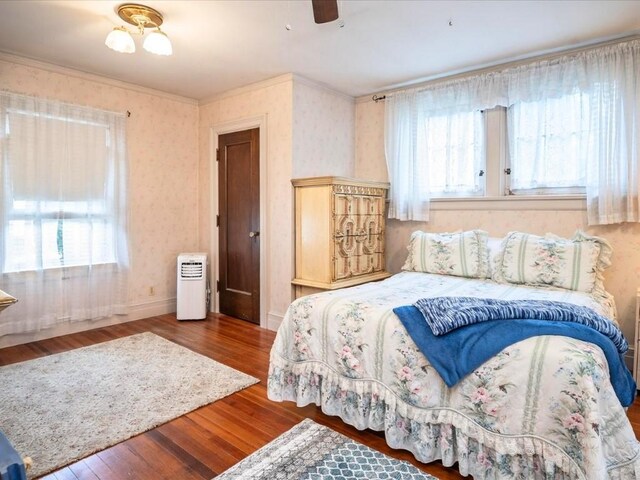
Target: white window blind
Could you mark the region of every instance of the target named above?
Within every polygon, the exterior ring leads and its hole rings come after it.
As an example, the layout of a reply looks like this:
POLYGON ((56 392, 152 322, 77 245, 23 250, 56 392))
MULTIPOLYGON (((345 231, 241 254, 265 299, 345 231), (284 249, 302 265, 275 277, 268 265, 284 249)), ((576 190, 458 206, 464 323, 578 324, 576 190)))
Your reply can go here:
POLYGON ((7 178, 7 231, 5 237, 4 272, 12 272, 113 262, 117 259, 114 249, 114 214, 109 204, 109 193, 114 181, 114 166, 109 157, 110 142, 108 125, 95 123, 82 119, 55 117, 40 113, 7 109, 5 119, 5 174, 7 178))

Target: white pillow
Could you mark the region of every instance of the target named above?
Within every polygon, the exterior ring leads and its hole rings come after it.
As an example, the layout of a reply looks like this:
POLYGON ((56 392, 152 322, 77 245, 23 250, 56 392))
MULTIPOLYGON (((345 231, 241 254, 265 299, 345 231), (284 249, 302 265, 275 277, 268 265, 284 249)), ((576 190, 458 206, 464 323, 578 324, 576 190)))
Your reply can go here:
POLYGON ((473 230, 464 232, 452 233, 431 233, 416 231, 412 234, 408 248, 409 254, 403 270, 476 278, 486 278, 489 272, 489 252, 487 243, 488 233, 481 230, 473 230))
POLYGON ((548 234, 544 237, 518 232, 511 232, 503 239, 501 250, 497 256, 493 279, 500 282, 538 286, 548 285, 578 291, 591 292, 602 288, 602 271, 610 265, 611 247, 605 240, 598 237, 590 237, 581 232, 576 232, 573 239, 567 239, 548 234))

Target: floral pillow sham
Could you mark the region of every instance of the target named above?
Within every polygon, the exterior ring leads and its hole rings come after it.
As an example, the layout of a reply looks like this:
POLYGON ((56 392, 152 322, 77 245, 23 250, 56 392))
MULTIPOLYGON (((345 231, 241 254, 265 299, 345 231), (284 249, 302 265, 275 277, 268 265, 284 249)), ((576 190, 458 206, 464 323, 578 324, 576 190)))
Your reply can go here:
POLYGON ((408 247, 409 255, 402 269, 406 271, 413 271, 449 275, 472 278, 487 278, 489 271, 489 260, 488 237, 487 232, 480 230, 473 230, 464 232, 450 233, 430 233, 419 231, 413 233, 408 247))
POLYGON ((577 232, 572 239, 561 238, 554 235, 538 236, 520 232, 510 232, 503 240, 500 253, 496 259, 496 267, 493 273, 494 281, 537 286, 552 286, 576 291, 591 292, 602 288, 602 271, 610 265, 611 247, 603 238, 586 236, 583 232, 577 232))

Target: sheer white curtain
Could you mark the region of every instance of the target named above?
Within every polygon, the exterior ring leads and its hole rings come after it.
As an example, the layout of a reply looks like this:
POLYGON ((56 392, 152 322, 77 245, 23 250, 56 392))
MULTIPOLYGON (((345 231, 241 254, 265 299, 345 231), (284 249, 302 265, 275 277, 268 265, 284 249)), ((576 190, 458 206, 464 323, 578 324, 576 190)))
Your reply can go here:
MULTIPOLYGON (((428 220, 428 203, 424 199, 424 180, 414 178, 428 167, 416 165, 420 158, 416 143, 424 119, 444 114, 450 115, 502 106, 511 107, 514 116, 510 127, 523 120, 516 117, 526 108, 534 105, 540 115, 533 136, 544 137, 544 129, 552 127, 554 115, 548 113, 560 104, 577 110, 574 120, 579 131, 579 145, 570 153, 581 157, 585 177, 589 224, 600 224, 640 221, 639 177, 640 149, 640 40, 631 40, 570 53, 552 58, 433 84, 428 86, 387 96, 385 120, 385 145, 391 190, 391 218, 428 220), (410 212, 417 209, 421 218, 411 218, 410 212)), ((552 141, 539 150, 531 148, 519 158, 533 169, 530 173, 545 170, 547 178, 552 178, 562 167, 562 162, 551 161, 548 155, 555 155, 552 141)), ((510 138, 512 148, 523 139, 510 138)), ((521 142, 518 148, 527 150, 525 144, 521 142)), ((516 179, 524 185, 530 180, 516 179)), ((533 119, 525 119, 531 127, 533 119)), ((566 145, 566 139, 556 143, 566 145)), ((510 128, 506 135, 514 134, 510 128)), ((566 116, 557 123, 566 121, 566 116)))
POLYGON ((628 44, 606 48, 596 54, 585 55, 586 73, 589 89, 589 107, 591 112, 590 143, 587 167, 587 195, 589 223, 593 225, 640 221, 640 197, 639 193, 640 179, 639 167, 640 163, 640 40, 628 44))
POLYGON ((35 331, 66 322, 96 319, 126 312, 128 259, 126 194, 127 186, 125 129, 126 120, 124 115, 0 91, 0 223, 3 231, 0 237, 0 288, 18 298, 20 302, 0 314, 0 335, 35 331))
POLYGON ((434 110, 424 106, 430 99, 421 92, 396 93, 386 104, 385 117, 386 132, 385 139, 385 151, 390 181, 390 217, 402 220, 429 221, 430 195, 453 195, 463 193, 471 195, 482 193, 482 182, 479 174, 484 162, 484 135, 482 115, 479 110, 467 111, 466 107, 459 109, 434 110))
POLYGON ((386 103, 385 114, 385 150, 390 182, 389 198, 390 196, 389 217, 404 220, 419 220, 428 221, 429 214, 428 163, 420 161, 418 147, 419 141, 418 137, 425 131, 421 126, 424 122, 424 115, 417 98, 418 92, 402 92, 395 95, 392 100, 386 103))
POLYGON ((565 188, 565 193, 586 185, 586 171, 590 140, 590 113, 588 96, 578 91, 565 95, 527 102, 516 102, 507 111, 510 164, 511 169, 510 188, 514 191, 531 191, 542 188, 554 188, 558 194, 565 188))

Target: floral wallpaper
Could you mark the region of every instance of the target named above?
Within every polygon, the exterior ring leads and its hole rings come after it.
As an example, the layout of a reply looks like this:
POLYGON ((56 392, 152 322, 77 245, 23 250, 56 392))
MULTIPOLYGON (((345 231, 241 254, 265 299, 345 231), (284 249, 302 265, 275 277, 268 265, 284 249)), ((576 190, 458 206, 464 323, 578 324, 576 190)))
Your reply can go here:
POLYGON ((209 152, 212 127, 233 121, 267 114, 267 206, 268 232, 262 232, 261 239, 268 235, 270 248, 266 262, 268 289, 268 312, 273 312, 277 315, 283 315, 291 299, 292 246, 293 242, 291 223, 292 199, 290 180, 292 155, 292 80, 289 78, 272 85, 247 91, 241 91, 236 94, 231 93, 200 107, 199 134, 200 155, 199 172, 200 198, 199 207, 200 237, 199 241, 201 250, 209 252, 211 248, 210 237, 212 212, 210 206, 210 173, 209 169, 210 161, 209 152))
POLYGON ((281 319, 292 299, 293 257, 293 197, 291 178, 324 175, 352 175, 354 168, 353 150, 354 146, 354 112, 352 99, 328 90, 292 75, 285 75, 265 84, 233 91, 200 107, 200 164, 199 171, 200 199, 200 249, 210 251, 210 234, 212 213, 210 209, 209 186, 210 177, 209 164, 210 133, 213 126, 266 114, 267 118, 267 203, 268 243, 267 274, 268 316, 281 319))
MULTIPOLYGON (((428 223, 387 220, 387 266, 390 272, 398 272, 406 259, 408 245, 411 233, 416 230, 435 232, 452 232, 458 230, 483 229, 492 237, 501 237, 511 231, 520 231, 541 235, 549 232, 569 238, 580 228, 590 235, 601 236, 609 241, 613 248, 612 265, 605 273, 605 288, 615 296, 619 320, 626 338, 633 341, 635 330, 635 313, 636 291, 640 285, 640 224, 625 224, 591 227, 587 225, 586 211, 566 210, 532 210, 528 211, 506 210, 431 210, 431 219, 428 223)), ((356 177, 387 182, 387 171, 384 153, 384 102, 363 101, 356 103, 356 160, 355 171, 356 177)))
POLYGON ((354 147, 354 104, 353 99, 294 78, 293 91, 293 167, 292 178, 301 178, 319 176, 352 176, 355 168, 354 147))
POLYGON ((198 163, 198 107, 194 102, 151 93, 99 81, 79 72, 77 76, 0 60, 0 84, 2 88, 13 92, 53 99, 108 110, 122 112, 131 111, 131 116, 127 120, 127 138, 129 159, 130 245, 131 270, 129 280, 129 300, 131 306, 143 306, 148 302, 174 301, 176 292, 176 257, 180 252, 198 249, 198 196, 197 185, 198 163))

